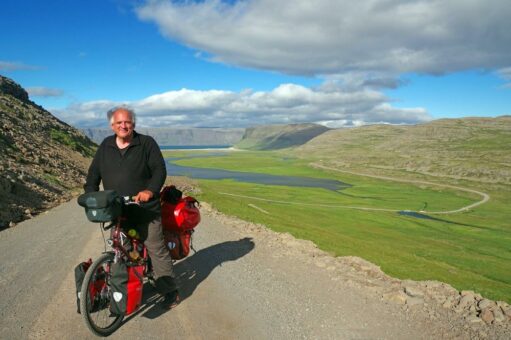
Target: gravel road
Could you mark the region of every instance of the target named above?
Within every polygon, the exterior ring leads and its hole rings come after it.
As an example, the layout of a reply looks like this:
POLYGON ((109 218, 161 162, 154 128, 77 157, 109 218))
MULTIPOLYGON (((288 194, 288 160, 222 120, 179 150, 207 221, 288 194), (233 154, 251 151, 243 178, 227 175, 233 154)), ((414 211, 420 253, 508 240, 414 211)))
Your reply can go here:
MULTIPOLYGON (((375 278, 367 277, 367 266, 361 265, 361 272, 344 273, 332 264, 337 260, 312 249, 309 243, 295 240, 290 236, 270 232, 262 228, 215 213, 206 204, 203 210, 203 219, 194 236, 195 254, 177 263, 175 267, 181 287, 182 303, 171 311, 162 310, 157 304, 159 297, 149 284, 144 287, 144 305, 136 314, 126 318, 121 328, 110 337, 119 339, 359 339, 510 338, 509 328, 494 329, 485 325, 472 326, 460 321, 453 313, 391 302, 382 297, 382 288, 376 284, 371 288, 375 278)), ((89 257, 96 258, 104 248, 99 227, 86 221, 83 211, 74 200, 0 233, 0 246, 2 250, 2 263, 0 267, 0 339, 81 339, 94 338, 88 331, 76 309, 74 279, 74 266, 89 257)), ((387 280, 391 287, 397 281, 387 280)))

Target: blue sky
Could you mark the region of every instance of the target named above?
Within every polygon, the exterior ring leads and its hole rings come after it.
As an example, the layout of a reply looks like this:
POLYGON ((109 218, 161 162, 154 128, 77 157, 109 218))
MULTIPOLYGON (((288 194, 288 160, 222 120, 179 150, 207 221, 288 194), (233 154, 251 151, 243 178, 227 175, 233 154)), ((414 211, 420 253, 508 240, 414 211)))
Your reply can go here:
POLYGON ((13 79, 29 91, 31 99, 68 123, 80 127, 106 127, 105 112, 114 105, 126 104, 136 108, 139 126, 245 127, 260 124, 315 122, 334 127, 380 123, 411 124, 447 117, 482 116, 492 117, 511 113, 511 4, 508 0, 466 1, 360 0, 355 7, 350 1, 331 0, 278 2, 266 0, 238 1, 181 1, 61 0, 44 1, 3 0, 0 8, 0 74, 13 79))

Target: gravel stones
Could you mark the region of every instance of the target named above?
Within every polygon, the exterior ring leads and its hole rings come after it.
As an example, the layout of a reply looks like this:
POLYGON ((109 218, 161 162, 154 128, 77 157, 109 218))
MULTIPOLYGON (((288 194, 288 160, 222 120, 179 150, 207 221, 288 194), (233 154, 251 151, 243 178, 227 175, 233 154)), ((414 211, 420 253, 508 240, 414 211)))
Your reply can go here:
POLYGON ((412 286, 405 286, 405 288, 404 289, 406 294, 411 297, 421 297, 421 299, 424 295, 423 291, 416 287, 412 286))
POLYGON ((491 307, 496 306, 496 303, 490 300, 486 299, 481 299, 483 300, 479 301, 478 306, 481 310, 491 307))
POLYGON ((464 309, 468 309, 470 305, 471 305, 475 302, 475 298, 474 295, 470 294, 467 295, 463 296, 462 296, 457 306, 458 311, 459 310, 464 309))
POLYGON ((469 290, 459 291, 448 284, 436 281, 426 281, 398 280, 383 273, 379 267, 363 259, 354 256, 338 257, 333 257, 317 248, 312 242, 296 239, 290 234, 273 232, 262 225, 250 223, 226 216, 216 211, 208 204, 203 202, 201 210, 206 213, 210 213, 223 222, 235 228, 242 229, 245 234, 265 240, 271 248, 277 250, 270 256, 277 257, 287 256, 306 259, 309 264, 322 269, 331 273, 333 281, 342 281, 345 285, 364 288, 367 293, 368 298, 374 297, 398 306, 412 317, 421 315, 432 322, 448 325, 448 331, 444 334, 449 338, 472 338, 511 339, 511 307, 504 301, 495 302, 469 290), (455 333, 459 335, 450 336, 455 333))
POLYGON ((407 296, 404 292, 400 291, 396 292, 392 292, 386 293, 382 295, 383 300, 398 304, 403 305, 407 303, 407 296))
POLYGON ((489 308, 485 308, 487 309, 482 310, 480 316, 480 317, 485 323, 490 324, 494 321, 494 316, 492 312, 489 308))
POLYGON ((33 217, 45 209, 55 206, 73 197, 72 188, 82 187, 94 146, 92 142, 84 137, 81 132, 59 120, 46 110, 30 101, 25 90, 11 79, 0 76, 0 126, 1 130, 0 147, 0 206, 6 207, 0 210, 0 226, 6 227, 12 222, 11 227, 19 222, 33 217))

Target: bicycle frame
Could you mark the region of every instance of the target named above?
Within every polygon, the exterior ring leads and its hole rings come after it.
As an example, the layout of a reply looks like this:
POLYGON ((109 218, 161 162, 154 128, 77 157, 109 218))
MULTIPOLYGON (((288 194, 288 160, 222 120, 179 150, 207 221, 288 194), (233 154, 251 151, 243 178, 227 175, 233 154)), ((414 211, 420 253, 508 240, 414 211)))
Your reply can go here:
POLYGON ((134 265, 144 265, 144 276, 148 273, 149 269, 148 266, 149 258, 147 249, 142 241, 125 233, 122 227, 122 223, 126 218, 122 216, 117 218, 117 220, 112 222, 107 226, 103 223, 99 224, 104 231, 111 229, 110 238, 105 241, 112 249, 115 255, 115 262, 121 261, 121 260, 134 265), (130 250, 136 250, 139 256, 135 259, 133 257, 130 253, 130 250))
MULTIPOLYGON (((99 336, 108 336, 119 328, 125 315, 135 312, 140 306, 145 277, 151 284, 155 284, 152 272, 152 267, 148 251, 142 240, 125 229, 126 217, 122 215, 109 222, 100 222, 100 228, 105 244, 105 251, 91 264, 84 277, 80 293, 80 307, 86 326, 95 334, 99 336), (132 294, 125 295, 126 309, 125 313, 121 311, 124 307, 113 311, 111 303, 111 292, 115 301, 120 302, 115 298, 116 294, 123 294, 119 290, 112 291, 110 283, 112 273, 111 266, 117 263, 126 263, 128 277, 126 290, 132 289, 132 294), (110 230, 110 236, 107 240, 104 231, 110 230), (137 277, 139 283, 132 281, 133 275, 137 277), (112 249, 107 250, 107 243, 112 249), (134 297, 129 300, 128 295, 134 297)), ((128 198, 122 197, 123 205, 138 204, 128 198)), ((121 276, 121 282, 125 277, 121 276)), ((116 304, 114 308, 119 308, 116 304)))

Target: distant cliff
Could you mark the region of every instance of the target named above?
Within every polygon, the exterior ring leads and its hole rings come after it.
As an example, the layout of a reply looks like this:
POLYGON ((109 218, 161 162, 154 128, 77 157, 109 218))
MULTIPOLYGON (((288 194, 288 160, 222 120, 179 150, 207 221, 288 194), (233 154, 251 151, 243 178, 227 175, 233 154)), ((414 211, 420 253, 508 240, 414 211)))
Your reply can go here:
POLYGON ((85 177, 87 169, 96 148, 95 144, 76 129, 59 120, 46 110, 29 100, 27 92, 19 85, 9 78, 0 75, 0 230, 16 223, 70 198, 72 194, 70 190, 81 186, 85 177))
MULTIPOLYGON (((245 131, 245 128, 136 128, 136 131, 143 134, 147 134, 153 137, 159 145, 187 146, 200 145, 233 145, 240 141, 245 131)), ((94 129, 81 129, 87 136, 97 143, 100 143, 105 137, 113 134, 112 130, 108 129, 94 129)))
POLYGON ((242 140, 236 144, 236 147, 241 149, 262 150, 268 150, 279 149, 301 145, 307 142, 313 138, 329 130, 327 127, 316 124, 291 124, 289 125, 265 125, 249 128, 247 128, 242 140))

